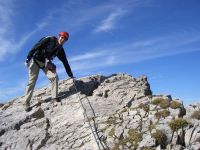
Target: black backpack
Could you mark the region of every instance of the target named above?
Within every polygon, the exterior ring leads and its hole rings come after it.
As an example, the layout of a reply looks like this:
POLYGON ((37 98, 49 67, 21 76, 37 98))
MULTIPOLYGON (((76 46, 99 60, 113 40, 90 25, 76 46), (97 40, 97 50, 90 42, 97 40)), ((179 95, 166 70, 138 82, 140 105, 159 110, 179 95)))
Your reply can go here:
POLYGON ((52 60, 56 55, 60 46, 61 45, 56 45, 57 43, 57 38, 53 36, 46 36, 48 37, 44 37, 39 40, 36 44, 35 46, 40 45, 42 46, 39 46, 39 50, 38 48, 34 55, 34 58, 40 61, 44 62, 46 58, 50 60, 52 60), (45 41, 46 40, 48 41, 45 41))

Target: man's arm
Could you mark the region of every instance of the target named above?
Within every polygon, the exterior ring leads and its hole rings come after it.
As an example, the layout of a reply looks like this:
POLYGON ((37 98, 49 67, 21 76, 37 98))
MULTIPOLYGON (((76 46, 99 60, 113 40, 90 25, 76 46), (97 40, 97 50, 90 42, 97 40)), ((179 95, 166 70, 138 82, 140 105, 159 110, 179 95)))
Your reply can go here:
POLYGON ((58 57, 61 62, 62 60, 62 62, 69 77, 73 78, 73 74, 71 70, 70 66, 66 57, 66 56, 65 52, 63 48, 61 48, 58 52, 57 57, 58 57))

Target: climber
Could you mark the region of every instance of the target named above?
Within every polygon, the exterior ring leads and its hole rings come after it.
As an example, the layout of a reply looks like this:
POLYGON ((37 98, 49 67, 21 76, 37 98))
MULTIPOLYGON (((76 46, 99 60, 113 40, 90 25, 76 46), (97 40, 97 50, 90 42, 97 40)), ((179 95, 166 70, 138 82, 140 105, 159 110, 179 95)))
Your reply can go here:
POLYGON ((59 37, 50 36, 44 37, 35 44, 28 54, 25 62, 25 66, 29 69, 29 79, 28 83, 26 87, 25 99, 23 104, 25 111, 29 112, 32 108, 30 106, 30 101, 33 94, 33 92, 40 69, 42 69, 46 76, 47 76, 51 83, 51 99, 55 101, 60 102, 60 98, 58 96, 58 76, 56 72, 56 67, 54 63, 52 62, 53 58, 57 56, 60 61, 62 62, 69 77, 73 79, 74 78, 69 64, 64 50, 63 45, 69 38, 69 36, 68 32, 60 32, 58 36, 59 37))

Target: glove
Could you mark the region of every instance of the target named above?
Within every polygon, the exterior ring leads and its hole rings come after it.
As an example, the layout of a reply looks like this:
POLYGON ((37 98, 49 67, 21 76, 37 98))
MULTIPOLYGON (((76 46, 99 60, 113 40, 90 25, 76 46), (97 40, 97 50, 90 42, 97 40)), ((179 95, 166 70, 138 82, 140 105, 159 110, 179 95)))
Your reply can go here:
POLYGON ((30 65, 30 61, 27 59, 25 62, 25 66, 28 68, 30 65))

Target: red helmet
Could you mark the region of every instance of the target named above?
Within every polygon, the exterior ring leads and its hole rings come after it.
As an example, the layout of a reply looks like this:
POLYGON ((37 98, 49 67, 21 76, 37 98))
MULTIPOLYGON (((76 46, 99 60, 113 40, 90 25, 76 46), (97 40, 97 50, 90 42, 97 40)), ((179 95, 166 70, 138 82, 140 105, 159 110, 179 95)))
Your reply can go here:
POLYGON ((64 38, 67 39, 69 38, 69 33, 64 31, 62 32, 60 32, 59 35, 60 36, 66 37, 64 38))

